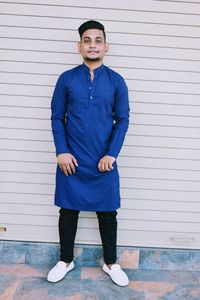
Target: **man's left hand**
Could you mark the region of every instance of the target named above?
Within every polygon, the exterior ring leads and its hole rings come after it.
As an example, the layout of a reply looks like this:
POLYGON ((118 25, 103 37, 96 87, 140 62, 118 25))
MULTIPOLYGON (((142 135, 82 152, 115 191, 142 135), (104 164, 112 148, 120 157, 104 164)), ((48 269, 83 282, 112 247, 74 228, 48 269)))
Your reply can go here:
POLYGON ((114 168, 112 165, 116 159, 115 157, 107 155, 105 155, 105 156, 101 158, 98 164, 98 168, 101 172, 110 171, 114 168))

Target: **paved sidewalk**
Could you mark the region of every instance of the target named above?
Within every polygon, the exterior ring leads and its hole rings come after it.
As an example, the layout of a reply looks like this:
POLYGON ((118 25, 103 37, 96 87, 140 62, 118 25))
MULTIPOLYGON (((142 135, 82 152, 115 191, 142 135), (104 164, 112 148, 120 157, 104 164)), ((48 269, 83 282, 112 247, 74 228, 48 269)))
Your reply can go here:
POLYGON ((75 269, 68 273, 64 279, 58 283, 49 283, 46 278, 48 272, 55 264, 59 259, 59 247, 58 243, 49 243, 10 241, 1 241, 0 242, 0 300, 110 300, 200 300, 200 250, 184 249, 142 248, 138 247, 118 247, 118 261, 129 277, 130 283, 128 287, 120 287, 113 283, 108 275, 102 270, 103 261, 102 247, 97 245, 82 245, 76 244, 74 254, 75 269))
POLYGON ((0 264, 0 300, 78 300, 167 300, 200 300, 200 271, 192 272, 193 271, 151 270, 140 270, 124 269, 127 273, 131 282, 128 287, 119 287, 111 281, 108 275, 103 272, 101 268, 97 267, 82 267, 78 266, 68 274, 63 280, 58 283, 51 283, 47 282, 46 277, 49 267, 40 265, 19 264, 0 264))

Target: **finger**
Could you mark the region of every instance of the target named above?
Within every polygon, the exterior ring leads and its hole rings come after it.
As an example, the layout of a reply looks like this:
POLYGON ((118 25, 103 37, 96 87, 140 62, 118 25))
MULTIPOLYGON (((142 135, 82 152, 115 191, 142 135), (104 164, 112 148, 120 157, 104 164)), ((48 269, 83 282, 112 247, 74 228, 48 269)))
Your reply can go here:
POLYGON ((68 176, 68 172, 66 166, 63 166, 62 168, 65 175, 68 176))
POLYGON ((103 159, 102 162, 101 167, 102 171, 106 171, 106 163, 103 159))
POLYGON ((72 161, 69 166, 70 167, 70 171, 72 171, 72 173, 75 173, 75 167, 72 161))
POLYGON ((103 171, 102 166, 102 162, 103 164, 102 160, 100 160, 99 165, 99 170, 102 172, 103 171))
POLYGON ((59 167, 60 167, 61 171, 63 171, 62 164, 58 163, 59 167))
POLYGON ((101 172, 101 159, 98 164, 98 168, 101 172))
POLYGON ((109 161, 107 161, 106 164, 106 170, 108 171, 112 170, 112 164, 111 166, 109 161))
POLYGON ((108 161, 105 161, 104 168, 105 171, 109 171, 110 170, 108 161))
POLYGON ((109 164, 109 170, 112 170, 114 168, 112 164, 112 162, 109 162, 108 166, 109 164))
POLYGON ((72 173, 71 166, 69 165, 67 165, 66 170, 67 168, 67 173, 71 175, 72 173))
POLYGON ((72 160, 75 165, 78 166, 78 163, 75 157, 73 156, 72 155, 72 160))

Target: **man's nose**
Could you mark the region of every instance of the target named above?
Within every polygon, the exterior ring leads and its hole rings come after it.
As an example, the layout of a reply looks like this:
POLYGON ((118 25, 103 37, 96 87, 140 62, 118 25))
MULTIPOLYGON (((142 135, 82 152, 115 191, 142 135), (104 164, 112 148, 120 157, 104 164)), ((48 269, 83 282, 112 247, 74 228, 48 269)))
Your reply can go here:
POLYGON ((90 46, 92 48, 96 47, 95 46, 95 41, 91 41, 90 46))

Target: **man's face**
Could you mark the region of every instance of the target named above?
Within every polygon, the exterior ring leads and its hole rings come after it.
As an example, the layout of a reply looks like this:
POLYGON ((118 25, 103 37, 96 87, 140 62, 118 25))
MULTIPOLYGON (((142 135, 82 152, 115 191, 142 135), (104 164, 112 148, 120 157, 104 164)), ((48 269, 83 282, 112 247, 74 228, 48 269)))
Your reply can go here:
POLYGON ((89 29, 83 33, 81 40, 78 44, 78 49, 82 56, 84 60, 89 61, 101 61, 108 50, 108 45, 105 41, 103 32, 101 30, 95 29, 89 29))

